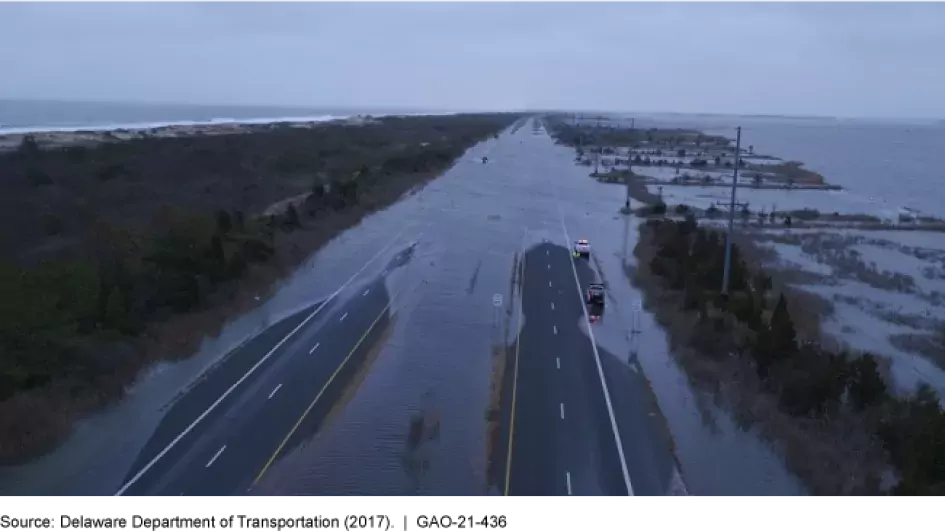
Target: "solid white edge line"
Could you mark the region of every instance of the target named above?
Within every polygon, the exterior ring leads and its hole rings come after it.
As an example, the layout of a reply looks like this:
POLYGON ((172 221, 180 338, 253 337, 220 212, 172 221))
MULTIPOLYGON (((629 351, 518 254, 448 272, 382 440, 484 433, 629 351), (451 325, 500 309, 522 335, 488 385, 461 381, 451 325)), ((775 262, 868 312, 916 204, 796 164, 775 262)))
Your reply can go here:
POLYGON ((216 461, 226 448, 226 445, 223 445, 214 455, 207 463, 204 468, 209 468, 216 461))
POLYGON ((566 470, 566 478, 567 492, 569 496, 572 495, 571 481, 570 476, 570 472, 566 470))
POLYGON ((344 321, 348 315, 348 312, 345 312, 339 320, 339 322, 344 321))
MULTIPOLYGON (((586 305, 581 304, 582 309, 597 367, 600 380, 615 441, 627 492, 630 497, 634 495, 623 449, 622 441, 616 421, 608 387, 605 378, 600 357, 592 327, 591 327, 586 305)), ((553 188, 557 200, 556 205, 566 244, 571 241, 565 225, 557 192, 557 188, 553 188)), ((583 297, 575 265, 573 260, 569 260, 579 298, 583 297)))
POLYGON ((382 249, 356 272, 305 319, 291 331, 261 358, 239 379, 232 385, 213 403, 179 434, 163 449, 143 467, 116 492, 113 496, 121 496, 132 485, 136 482, 175 446, 185 436, 190 432, 229 395, 264 363, 287 341, 310 321, 349 284, 373 262, 393 246, 404 232, 403 229, 382 249))
POLYGON ((282 383, 281 383, 277 385, 269 395, 267 399, 267 400, 272 398, 278 391, 282 386, 282 383))
POLYGON ((319 348, 320 344, 320 342, 318 342, 310 349, 309 354, 312 354, 315 350, 319 348))

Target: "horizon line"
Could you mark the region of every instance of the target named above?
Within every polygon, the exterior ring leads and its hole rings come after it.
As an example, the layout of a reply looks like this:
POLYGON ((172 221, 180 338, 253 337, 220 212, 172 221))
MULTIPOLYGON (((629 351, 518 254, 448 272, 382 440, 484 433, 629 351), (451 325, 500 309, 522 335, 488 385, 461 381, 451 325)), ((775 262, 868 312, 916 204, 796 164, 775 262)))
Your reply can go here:
POLYGON ((770 118, 812 120, 850 120, 919 121, 945 124, 945 117, 927 116, 928 117, 879 115, 869 116, 771 113, 686 111, 670 111, 666 110, 652 111, 617 109, 581 109, 529 107, 513 108, 469 106, 447 107, 440 105, 425 107, 414 105, 325 104, 265 103, 196 103, 192 102, 125 100, 39 98, 27 97, 10 97, 0 95, 0 101, 44 103, 103 104, 138 106, 222 107, 237 108, 260 108, 306 110, 391 110, 421 112, 480 113, 501 112, 546 113, 583 113, 639 115, 660 115, 714 117, 770 118))

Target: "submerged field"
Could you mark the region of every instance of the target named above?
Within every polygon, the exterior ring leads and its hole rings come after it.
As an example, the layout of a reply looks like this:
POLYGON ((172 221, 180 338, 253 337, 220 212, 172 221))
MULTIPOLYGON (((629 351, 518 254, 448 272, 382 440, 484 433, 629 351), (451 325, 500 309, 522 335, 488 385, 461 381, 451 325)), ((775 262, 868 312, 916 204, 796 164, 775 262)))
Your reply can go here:
MULTIPOLYGON (((750 153, 743 147, 736 196, 736 225, 741 243, 756 249, 756 254, 766 267, 776 270, 785 283, 824 301, 820 331, 824 340, 855 349, 875 351, 889 361, 896 386, 909 391, 922 381, 945 394, 945 223, 934 217, 831 185, 826 177, 803 168, 801 162, 785 161, 770 154, 750 153)), ((724 228, 731 197, 731 181, 735 165, 735 147, 729 139, 686 130, 630 131, 610 130, 602 134, 603 146, 577 146, 575 162, 587 166, 592 176, 603 182, 623 184, 630 178, 630 195, 644 205, 664 204, 669 215, 696 214, 704 223, 724 228), (608 141, 623 142, 609 146, 608 141)))
MULTIPOLYGON (((697 385, 715 394, 741 418, 765 434, 814 493, 932 493, 941 488, 942 473, 922 456, 935 451, 938 429, 945 437, 945 419, 940 406, 927 405, 930 399, 939 404, 945 384, 945 223, 926 212, 919 212, 831 185, 828 177, 805 169, 803 164, 743 150, 740 164, 735 163, 735 147, 729 139, 684 129, 662 130, 595 129, 550 119, 559 143, 575 147, 575 164, 586 166, 590 177, 614 186, 626 185, 632 210, 658 224, 642 228, 636 253, 641 265, 631 276, 646 294, 646 302, 669 333, 678 359, 697 385), (722 267, 710 275, 684 280, 691 272, 679 256, 657 267, 658 257, 697 252, 700 235, 691 251, 665 249, 676 238, 686 238, 685 224, 671 230, 659 222, 689 219, 703 230, 724 235, 731 196, 731 182, 736 164, 739 168, 735 210, 736 255, 747 272, 767 279, 767 287, 747 289, 745 297, 755 300, 754 306, 740 299, 721 304, 717 299, 722 267), (772 351, 774 369, 769 373, 755 343, 768 334, 760 324, 772 320, 777 296, 757 298, 759 293, 785 294, 793 338, 772 351), (877 374, 885 386, 871 406, 856 405, 866 382, 853 374, 877 374), (861 359, 875 360, 875 369, 855 368, 861 359), (893 425, 901 429, 901 439, 889 435, 893 425), (703 303, 722 312, 697 310, 703 303), (801 373, 804 388, 792 387, 801 373), (914 406, 930 414, 922 421, 914 406), (706 281, 704 297, 695 287, 706 281), (852 372, 837 367, 852 362, 852 372), (833 370, 820 366, 836 362, 833 370)), ((704 260, 722 260, 710 253, 704 260)))

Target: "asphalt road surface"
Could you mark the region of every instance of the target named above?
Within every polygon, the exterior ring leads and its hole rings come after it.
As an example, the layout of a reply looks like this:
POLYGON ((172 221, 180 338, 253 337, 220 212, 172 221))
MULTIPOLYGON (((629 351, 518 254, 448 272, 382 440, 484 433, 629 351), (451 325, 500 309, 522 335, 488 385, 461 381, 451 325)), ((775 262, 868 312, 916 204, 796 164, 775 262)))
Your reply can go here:
MULTIPOLYGON (((548 177, 571 163, 546 136, 525 130, 472 148, 467 159, 423 190, 339 237, 335 256, 359 256, 319 270, 329 288, 316 290, 308 281, 295 285, 301 301, 312 292, 324 299, 271 326, 227 355, 159 412, 157 428, 134 439, 111 475, 97 472, 131 436, 110 432, 100 440, 116 439, 87 463, 68 470, 49 464, 42 475, 21 471, 21 477, 38 478, 33 491, 84 494, 96 480, 117 495, 219 495, 266 494, 267 483, 278 483, 282 492, 329 494, 481 493, 489 486, 508 495, 661 495, 679 491, 675 461, 647 382, 627 356, 610 353, 594 342, 584 309, 582 295, 588 283, 600 281, 593 261, 571 259, 566 225, 581 231, 579 214, 599 207, 580 196, 560 198, 556 187, 576 186, 562 177, 550 187, 548 177), (406 482, 401 453, 407 417, 430 395, 443 420, 442 436, 428 447, 425 487, 406 482), (492 356, 497 341, 514 341, 515 355, 506 357, 499 430, 488 480, 481 477, 483 411, 488 404, 492 356), (510 294, 509 266, 525 242, 521 309, 524 325, 517 337, 497 338, 495 294, 510 294), (359 376, 371 370, 371 355, 384 346, 385 374, 359 388, 359 376), (344 405, 351 394, 375 399, 352 421, 335 420, 356 407, 344 405), (291 476, 303 472, 317 478, 318 488, 297 484, 291 476), (375 242, 385 247, 362 266, 375 242), (570 218, 561 215, 561 203, 571 206, 570 218), (344 424, 345 435, 329 427, 344 424), (65 480, 71 487, 55 491, 65 480), (318 432, 319 444, 308 444, 318 432)), ((619 305, 609 303, 602 320, 615 319, 619 305)))
POLYGON ((510 397, 505 403, 512 413, 503 417, 511 424, 502 431, 508 436, 505 495, 665 495, 674 489, 675 462, 666 445, 660 445, 659 427, 647 406, 642 390, 643 380, 605 388, 603 374, 597 362, 617 358, 593 345, 588 334, 583 295, 589 283, 598 281, 587 259, 572 259, 570 249, 548 242, 533 248, 525 255, 522 288, 524 324, 511 364, 510 397))
POLYGON ((409 262, 412 247, 406 247, 372 280, 361 284, 344 302, 338 303, 334 297, 277 323, 236 350, 177 400, 167 412, 161 424, 139 455, 117 495, 237 495, 247 493, 281 454, 315 432, 384 329, 391 303, 384 280, 385 275, 409 262))

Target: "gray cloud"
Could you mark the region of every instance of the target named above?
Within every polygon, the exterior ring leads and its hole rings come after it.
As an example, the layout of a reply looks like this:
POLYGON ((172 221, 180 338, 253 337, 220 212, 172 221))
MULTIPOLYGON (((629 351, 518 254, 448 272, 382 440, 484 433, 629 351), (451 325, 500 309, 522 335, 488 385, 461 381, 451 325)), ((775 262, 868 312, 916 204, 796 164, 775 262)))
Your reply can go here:
POLYGON ((574 108, 655 111, 810 114, 852 116, 945 117, 945 5, 938 3, 685 3, 350 3, 346 4, 266 3, 186 3, 20 4, 0 3, 0 97, 329 106, 414 106, 426 108, 574 108))

